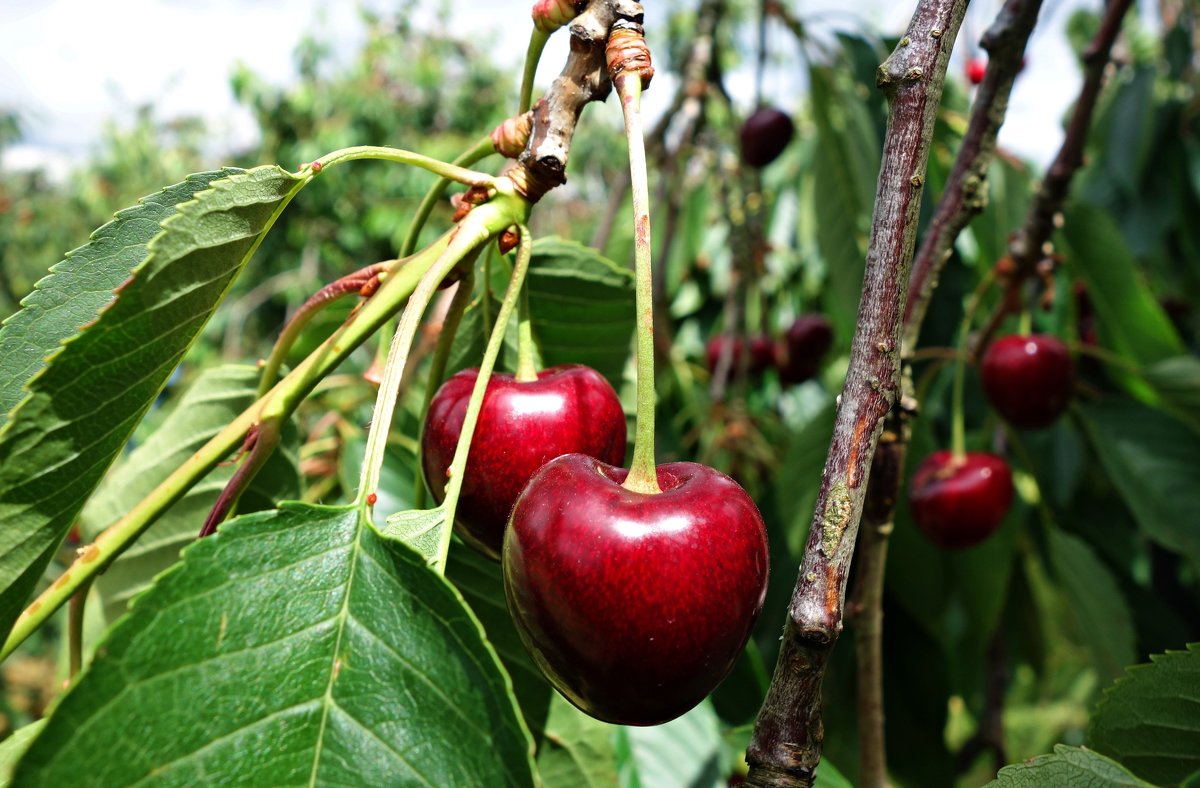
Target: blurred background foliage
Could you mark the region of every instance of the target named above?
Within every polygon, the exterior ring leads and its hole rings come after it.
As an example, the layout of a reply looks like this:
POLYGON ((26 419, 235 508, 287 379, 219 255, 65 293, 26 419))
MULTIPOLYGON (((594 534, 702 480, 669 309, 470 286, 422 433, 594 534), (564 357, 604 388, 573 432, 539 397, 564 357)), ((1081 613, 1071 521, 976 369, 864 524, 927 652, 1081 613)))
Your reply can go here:
MULTIPOLYGON (((1094 701, 1124 666, 1200 638, 1200 360, 1200 89, 1196 9, 1164 2, 1161 32, 1129 24, 1118 49, 1056 247, 1064 258, 1048 282, 1047 309, 1032 308, 1032 326, 1066 340, 1080 355, 1079 398, 1069 416, 1039 433, 1008 430, 988 408, 975 375, 967 376, 968 445, 1006 454, 1014 467, 1019 499, 1000 534, 978 548, 950 555, 927 543, 899 505, 887 580, 885 652, 889 758, 899 785, 981 785, 994 771, 990 752, 961 754, 985 714, 985 687, 998 674, 1008 678, 1004 715, 1007 762, 1049 751, 1054 743, 1081 744, 1094 701)), ((741 167, 735 131, 752 103, 724 99, 724 75, 748 60, 756 3, 729 3, 699 114, 680 112, 651 141, 659 311, 659 462, 695 458, 739 478, 757 500, 769 527, 775 564, 767 607, 747 657, 713 698, 723 747, 736 754, 743 745, 775 657, 781 620, 807 533, 854 327, 886 110, 873 73, 893 44, 861 29, 814 37, 799 25, 771 57, 809 87, 805 94, 762 97, 792 113, 798 134, 781 159, 760 173, 741 167), (821 312, 833 323, 835 345, 816 378, 789 388, 772 369, 759 376, 736 364, 727 380, 715 381, 703 361, 705 341, 718 334, 781 336, 795 316, 821 312)), ((117 210, 195 170, 273 162, 293 168, 335 148, 361 144, 394 145, 450 161, 507 116, 515 105, 517 75, 495 67, 472 42, 413 27, 400 16, 364 14, 369 35, 348 63, 336 64, 318 36, 296 48, 297 82, 274 86, 243 67, 232 76, 232 90, 259 122, 261 143, 222 162, 206 159, 204 125, 192 118, 161 118, 147 105, 129 123, 111 124, 92 156, 63 180, 38 170, 0 172, 0 314, 9 314, 45 271, 117 210)), ((286 211, 135 440, 145 440, 202 369, 264 356, 290 310, 336 276, 395 255, 430 178, 420 171, 365 162, 324 176, 286 211)), ((960 237, 926 321, 914 376, 923 411, 915 426, 909 466, 949 442, 951 357, 967 299, 1022 221, 1039 174, 1002 150, 992 167, 988 207, 960 237)), ((622 266, 633 259, 619 114, 611 103, 587 109, 571 153, 569 185, 552 193, 534 213, 534 233, 590 242, 622 266)), ((299 415, 299 464, 307 499, 334 502, 350 491, 375 390, 365 379, 376 349, 363 348, 307 402, 299 415)), ((853 639, 845 637, 826 681, 827 756, 853 783, 856 760, 853 639)), ((931 155, 922 214, 928 216, 954 159, 970 109, 972 87, 956 72, 949 78, 931 155)), ((651 30, 661 90, 682 91, 699 21, 696 9, 679 7, 666 30, 651 30)), ((411 503, 423 376, 417 375, 403 406, 387 471, 394 507, 411 503)), ((56 670, 34 660, 5 664, 7 728, 41 715, 56 670)), ((315 320, 292 355, 295 362, 345 317, 349 301, 315 320)), ((1080 11, 1069 28, 1076 51, 1085 47, 1098 19, 1080 11)), ((428 241, 448 225, 453 208, 443 199, 421 238, 428 241)), ((18 114, 0 113, 0 147, 20 140, 18 114)), ((503 285, 505 262, 489 251, 495 290, 503 285)), ((1000 295, 985 296, 983 316, 1000 295)))

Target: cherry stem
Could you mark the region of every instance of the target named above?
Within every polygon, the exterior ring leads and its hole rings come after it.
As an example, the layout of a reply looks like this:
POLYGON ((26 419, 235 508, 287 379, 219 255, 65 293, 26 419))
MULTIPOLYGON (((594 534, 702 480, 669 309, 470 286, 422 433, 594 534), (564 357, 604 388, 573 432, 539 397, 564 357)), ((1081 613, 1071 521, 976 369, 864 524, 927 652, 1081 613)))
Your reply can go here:
POLYGON ((622 104, 630 162, 632 199, 635 231, 635 270, 637 326, 636 345, 636 362, 637 372, 636 391, 637 403, 634 450, 630 471, 623 486, 629 490, 649 494, 661 493, 657 480, 654 454, 656 397, 654 374, 653 307, 650 218, 647 167, 640 112, 642 81, 640 73, 632 71, 620 74, 613 80, 622 104))
MULTIPOLYGON (((433 398, 444 377, 453 343, 463 315, 473 296, 474 286, 474 274, 472 270, 459 282, 446 314, 429 370, 421 413, 427 413, 433 398)), ((426 488, 422 476, 418 472, 415 482, 413 500, 413 509, 424 509, 426 488)))
MULTIPOLYGON (((965 372, 968 354, 967 349, 971 328, 983 297, 995 281, 994 271, 989 271, 982 279, 973 294, 965 311, 959 334, 959 338, 956 350, 956 363, 952 391, 952 421, 951 448, 952 456, 955 461, 961 461, 965 454, 965 419, 963 406, 965 382, 965 372)), ((976 348, 977 353, 983 348, 976 348)))
POLYGON ((533 82, 540 59, 545 46, 551 34, 535 27, 531 33, 523 69, 522 82, 520 90, 518 114, 523 114, 530 109, 532 101, 533 82))
POLYGON ((534 357, 534 342, 532 330, 528 288, 521 287, 518 303, 518 327, 517 340, 518 358, 515 379, 521 382, 531 382, 537 380, 537 367, 534 357))
POLYGON ((1033 330, 1032 317, 1032 312, 1027 308, 1021 311, 1018 324, 1018 333, 1022 336, 1030 336, 1033 330))
POLYGON ((356 504, 365 510, 368 497, 375 492, 379 482, 386 448, 387 438, 399 395, 404 372, 423 314, 442 280, 473 250, 486 239, 464 232, 461 225, 448 246, 414 289, 400 318, 389 350, 370 428, 368 432, 363 465, 356 504))
MULTIPOLYGON (((496 322, 490 335, 468 403, 460 436, 448 473, 449 477, 442 506, 448 524, 453 522, 457 502, 466 472, 466 467, 473 435, 483 403, 484 396, 502 346, 509 321, 519 298, 532 255, 531 231, 524 225, 518 225, 520 237, 516 264, 503 300, 500 305, 496 322)), ((435 567, 445 567, 447 559, 452 529, 448 526, 442 530, 435 567)))

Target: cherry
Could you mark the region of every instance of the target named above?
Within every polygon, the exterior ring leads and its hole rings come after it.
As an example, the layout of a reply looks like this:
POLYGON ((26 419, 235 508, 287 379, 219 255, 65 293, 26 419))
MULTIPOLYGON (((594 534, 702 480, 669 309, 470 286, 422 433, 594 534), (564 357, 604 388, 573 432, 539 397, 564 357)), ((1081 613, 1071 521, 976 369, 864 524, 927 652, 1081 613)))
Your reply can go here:
POLYGON ((727 674, 743 650, 766 596, 769 557, 764 522, 749 495, 731 478, 707 466, 685 462, 658 465, 655 470, 661 494, 638 493, 621 486, 629 472, 579 453, 556 458, 535 474, 516 502, 504 540, 503 569, 506 597, 523 642, 551 683, 570 701, 590 715, 607 722, 634 725, 655 725, 679 716, 703 700, 727 674))
POLYGON ((1003 458, 984 452, 968 452, 956 458, 953 452, 941 449, 927 457, 916 470, 910 482, 909 503, 914 520, 931 542, 944 549, 961 549, 974 546, 989 537, 1001 524, 1010 506, 1013 492, 1011 471, 1003 458))
POLYGON ((745 163, 756 168, 765 167, 779 157, 792 140, 794 133, 794 124, 789 116, 777 109, 769 107, 762 107, 749 116, 740 129, 740 138, 742 158, 745 163))
POLYGON ((1075 376, 1074 365, 1067 346, 1055 337, 1047 335, 1018 336, 1012 335, 998 339, 989 345, 981 360, 981 376, 984 390, 991 404, 1009 423, 1022 428, 1040 428, 1048 426, 1064 412, 1071 398, 1075 376))
POLYGON ((817 314, 809 314, 797 318, 786 332, 782 350, 779 355, 780 378, 784 384, 796 384, 812 378, 817 374, 822 359, 832 346, 833 336, 831 324, 824 316, 817 314))
POLYGON ((983 58, 976 57, 968 60, 965 67, 966 76, 969 82, 973 85, 979 85, 983 80, 986 72, 987 64, 983 58))
MULTIPOLYGON (((456 512, 456 528, 463 538, 486 554, 498 559, 510 510, 528 479, 546 462, 564 453, 583 452, 617 464, 623 461, 626 447, 626 420, 618 398, 610 384, 597 371, 582 365, 563 365, 539 371, 537 381, 517 381, 512 375, 497 373, 490 378, 474 434, 456 512)), ((441 502, 478 369, 466 369, 453 376, 442 385, 430 404, 421 438, 422 465, 425 478, 436 499, 441 502)))
MULTIPOLYGON (((706 345, 706 356, 709 372, 715 372, 724 349, 732 342, 731 361, 731 375, 741 362, 741 356, 745 354, 747 345, 741 338, 733 338, 723 335, 718 335, 711 338, 706 345)), ((747 368, 750 375, 760 374, 776 363, 776 349, 773 341, 767 336, 759 335, 749 339, 748 348, 749 357, 747 368)))

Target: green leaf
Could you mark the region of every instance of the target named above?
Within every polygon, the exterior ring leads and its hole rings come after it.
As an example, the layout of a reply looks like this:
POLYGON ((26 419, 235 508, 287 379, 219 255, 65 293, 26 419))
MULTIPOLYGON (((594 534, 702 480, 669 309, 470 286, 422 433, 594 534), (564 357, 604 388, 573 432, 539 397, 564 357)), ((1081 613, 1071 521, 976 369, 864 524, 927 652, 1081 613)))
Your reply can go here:
POLYGON ((1048 535, 1050 560, 1058 583, 1065 593, 1077 624, 1078 633, 1091 654, 1094 667, 1103 680, 1119 676, 1125 666, 1135 661, 1135 632, 1129 607, 1112 575, 1087 544, 1077 537, 1054 528, 1048 535))
POLYGON ((1133 363, 1145 365, 1184 354, 1186 350, 1171 322, 1142 279, 1133 256, 1112 219, 1101 210, 1081 203, 1076 203, 1067 209, 1063 233, 1070 250, 1066 260, 1073 274, 1083 278, 1097 315, 1097 324, 1103 344, 1133 363))
POLYGON ((387 516, 384 536, 405 543, 423 557, 430 566, 436 568, 439 547, 444 530, 450 526, 445 510, 440 506, 433 509, 400 511, 387 516))
POLYGON ((65 259, 51 267, 50 272, 21 303, 22 309, 5 320, 0 330, 0 428, 6 421, 9 413, 25 395, 24 385, 45 365, 46 359, 59 345, 96 319, 98 313, 115 298, 114 291, 147 256, 147 245, 160 231, 160 224, 175 213, 178 205, 189 201, 216 181, 243 170, 229 168, 187 176, 186 180, 140 200, 138 205, 118 212, 114 219, 94 232, 87 244, 66 254, 65 259))
POLYGON ((617 785, 616 757, 614 743, 615 728, 580 711, 556 692, 552 692, 544 730, 538 745, 537 764, 539 774, 545 788, 598 788, 617 785))
POLYGON ((0 431, 0 575, 5 580, 0 599, 0 633, 7 633, 81 508, 212 313, 278 213, 306 181, 275 166, 265 166, 215 182, 163 223, 163 230, 148 246, 148 256, 97 321, 70 340, 28 384, 30 392, 0 431))
POLYGON ((1174 415, 1188 422, 1195 430, 1200 431, 1200 358, 1190 355, 1184 355, 1166 359, 1144 368, 1143 373, 1146 380, 1156 392, 1163 403, 1174 415))
MULTIPOLYGON (((81 533, 88 542, 136 505, 181 464, 254 401, 260 370, 251 365, 222 365, 202 372, 153 434, 108 475, 80 514, 81 533)), ((167 509, 151 527, 94 582, 103 602, 105 619, 109 624, 125 612, 129 599, 148 586, 153 577, 177 561, 181 549, 194 541, 211 507, 235 471, 234 464, 218 466, 167 509)), ((286 425, 279 446, 238 501, 238 510, 243 513, 273 508, 278 500, 297 498, 300 494, 299 439, 293 424, 286 425)))
POLYGON ((514 692, 537 745, 536 764, 543 783, 548 788, 561 788, 613 786, 617 781, 614 735, 617 727, 599 721, 581 712, 555 692, 532 661, 523 645, 507 610, 499 564, 456 540, 452 545, 446 576, 460 591, 480 621, 513 682, 514 692))
POLYGON ((46 723, 45 718, 19 728, 0 743, 0 788, 8 788, 12 781, 12 775, 17 763, 23 756, 34 739, 44 727, 46 723))
POLYGON ((145 781, 160 785, 193 785, 216 781, 258 785, 532 785, 532 747, 496 656, 459 594, 405 546, 381 538, 354 508, 284 503, 281 510, 242 516, 185 551, 183 560, 140 596, 98 649, 96 659, 62 701, 18 767, 17 785, 65 785, 86 776, 92 784, 113 786, 145 781))
POLYGON ((706 700, 688 713, 668 723, 649 727, 621 727, 617 735, 617 749, 620 784, 622 788, 702 788, 706 786, 725 786, 730 766, 723 750, 718 718, 710 702, 706 700))
POLYGON ((595 250, 575 242, 553 237, 539 238, 535 243, 526 282, 528 288, 533 329, 545 366, 572 363, 584 364, 597 370, 618 389, 631 351, 635 320, 632 272, 603 257, 595 250))
POLYGON ((1088 740, 1093 748, 1118 760, 1140 776, 1157 784, 1178 784, 1200 769, 1200 643, 1189 644, 1186 650, 1151 656, 1151 663, 1127 668, 1128 675, 1106 690, 1092 717, 1088 740))
POLYGON ((1200 436, 1165 413, 1131 401, 1102 400, 1079 407, 1082 423, 1103 466, 1144 533, 1163 546, 1200 563, 1200 533, 1195 526, 1195 518, 1200 506, 1200 436))
POLYGON ((1118 763, 1088 749, 1056 744, 1053 755, 1042 755, 1018 765, 1009 765, 1000 770, 996 779, 987 785, 998 788, 1152 788, 1149 783, 1144 782, 1129 772, 1118 763))
POLYGON ((815 781, 814 788, 853 788, 853 786, 832 763, 823 758, 818 767, 815 781))

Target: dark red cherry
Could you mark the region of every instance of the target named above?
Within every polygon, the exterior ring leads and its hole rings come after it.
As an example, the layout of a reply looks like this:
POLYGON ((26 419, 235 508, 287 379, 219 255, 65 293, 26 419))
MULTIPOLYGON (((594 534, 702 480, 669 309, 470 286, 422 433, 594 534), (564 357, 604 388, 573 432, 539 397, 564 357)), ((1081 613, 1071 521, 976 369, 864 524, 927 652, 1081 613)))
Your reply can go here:
POLYGON ((970 58, 966 64, 965 70, 968 81, 973 85, 979 85, 983 80, 986 72, 987 64, 983 58, 970 58))
POLYGON ((744 647, 766 596, 769 557, 765 528, 755 504, 737 482, 709 467, 689 462, 657 466, 660 494, 635 493, 622 486, 628 471, 575 453, 551 461, 532 478, 514 508, 503 546, 503 574, 508 605, 526 648, 553 685, 576 706, 598 719, 617 724, 654 725, 673 719, 701 702, 731 669, 744 647))
POLYGON ((1003 458, 983 452, 968 452, 956 459, 951 451, 943 450, 933 453, 922 462, 910 480, 909 503, 914 520, 931 542, 944 549, 962 549, 977 545, 997 530, 1006 515, 1011 503, 1013 492, 1011 471, 1003 458))
MULTIPOLYGON (((626 422, 618 397, 609 383, 597 371, 582 365, 563 365, 540 371, 536 381, 521 382, 508 374, 494 373, 488 385, 473 438, 456 513, 456 527, 464 539, 494 558, 499 558, 505 526, 514 501, 530 477, 549 460, 566 453, 582 452, 616 464, 623 461, 626 447, 626 422)), ((478 369, 463 370, 446 381, 432 400, 421 437, 422 465, 425 478, 435 498, 441 502, 478 369)))
POLYGON ((1010 335, 996 340, 988 346, 981 361, 981 375, 984 390, 991 404, 1009 423, 1022 428, 1043 428, 1054 422, 1067 409, 1073 392, 1075 375, 1074 364, 1066 344, 1055 337, 1047 335, 1018 336, 1010 335))
MULTIPOLYGON (((736 371, 742 354, 746 352, 747 345, 741 338, 733 338, 723 335, 711 337, 706 346, 706 358, 709 371, 715 372, 723 350, 732 341, 732 350, 730 354, 730 376, 736 371)), ((776 351, 774 343, 769 337, 759 335, 749 339, 748 374, 758 375, 776 363, 776 351)))
POLYGON ((749 116, 740 129, 740 138, 742 158, 745 163, 756 168, 762 168, 773 162, 786 148, 794 136, 794 123, 788 115, 775 108, 762 107, 749 116))
POLYGON ((824 316, 817 314, 808 314, 797 318, 789 328, 786 333, 778 361, 781 381, 786 384, 797 384, 814 377, 820 369, 821 361, 832 345, 833 337, 831 324, 824 316))

